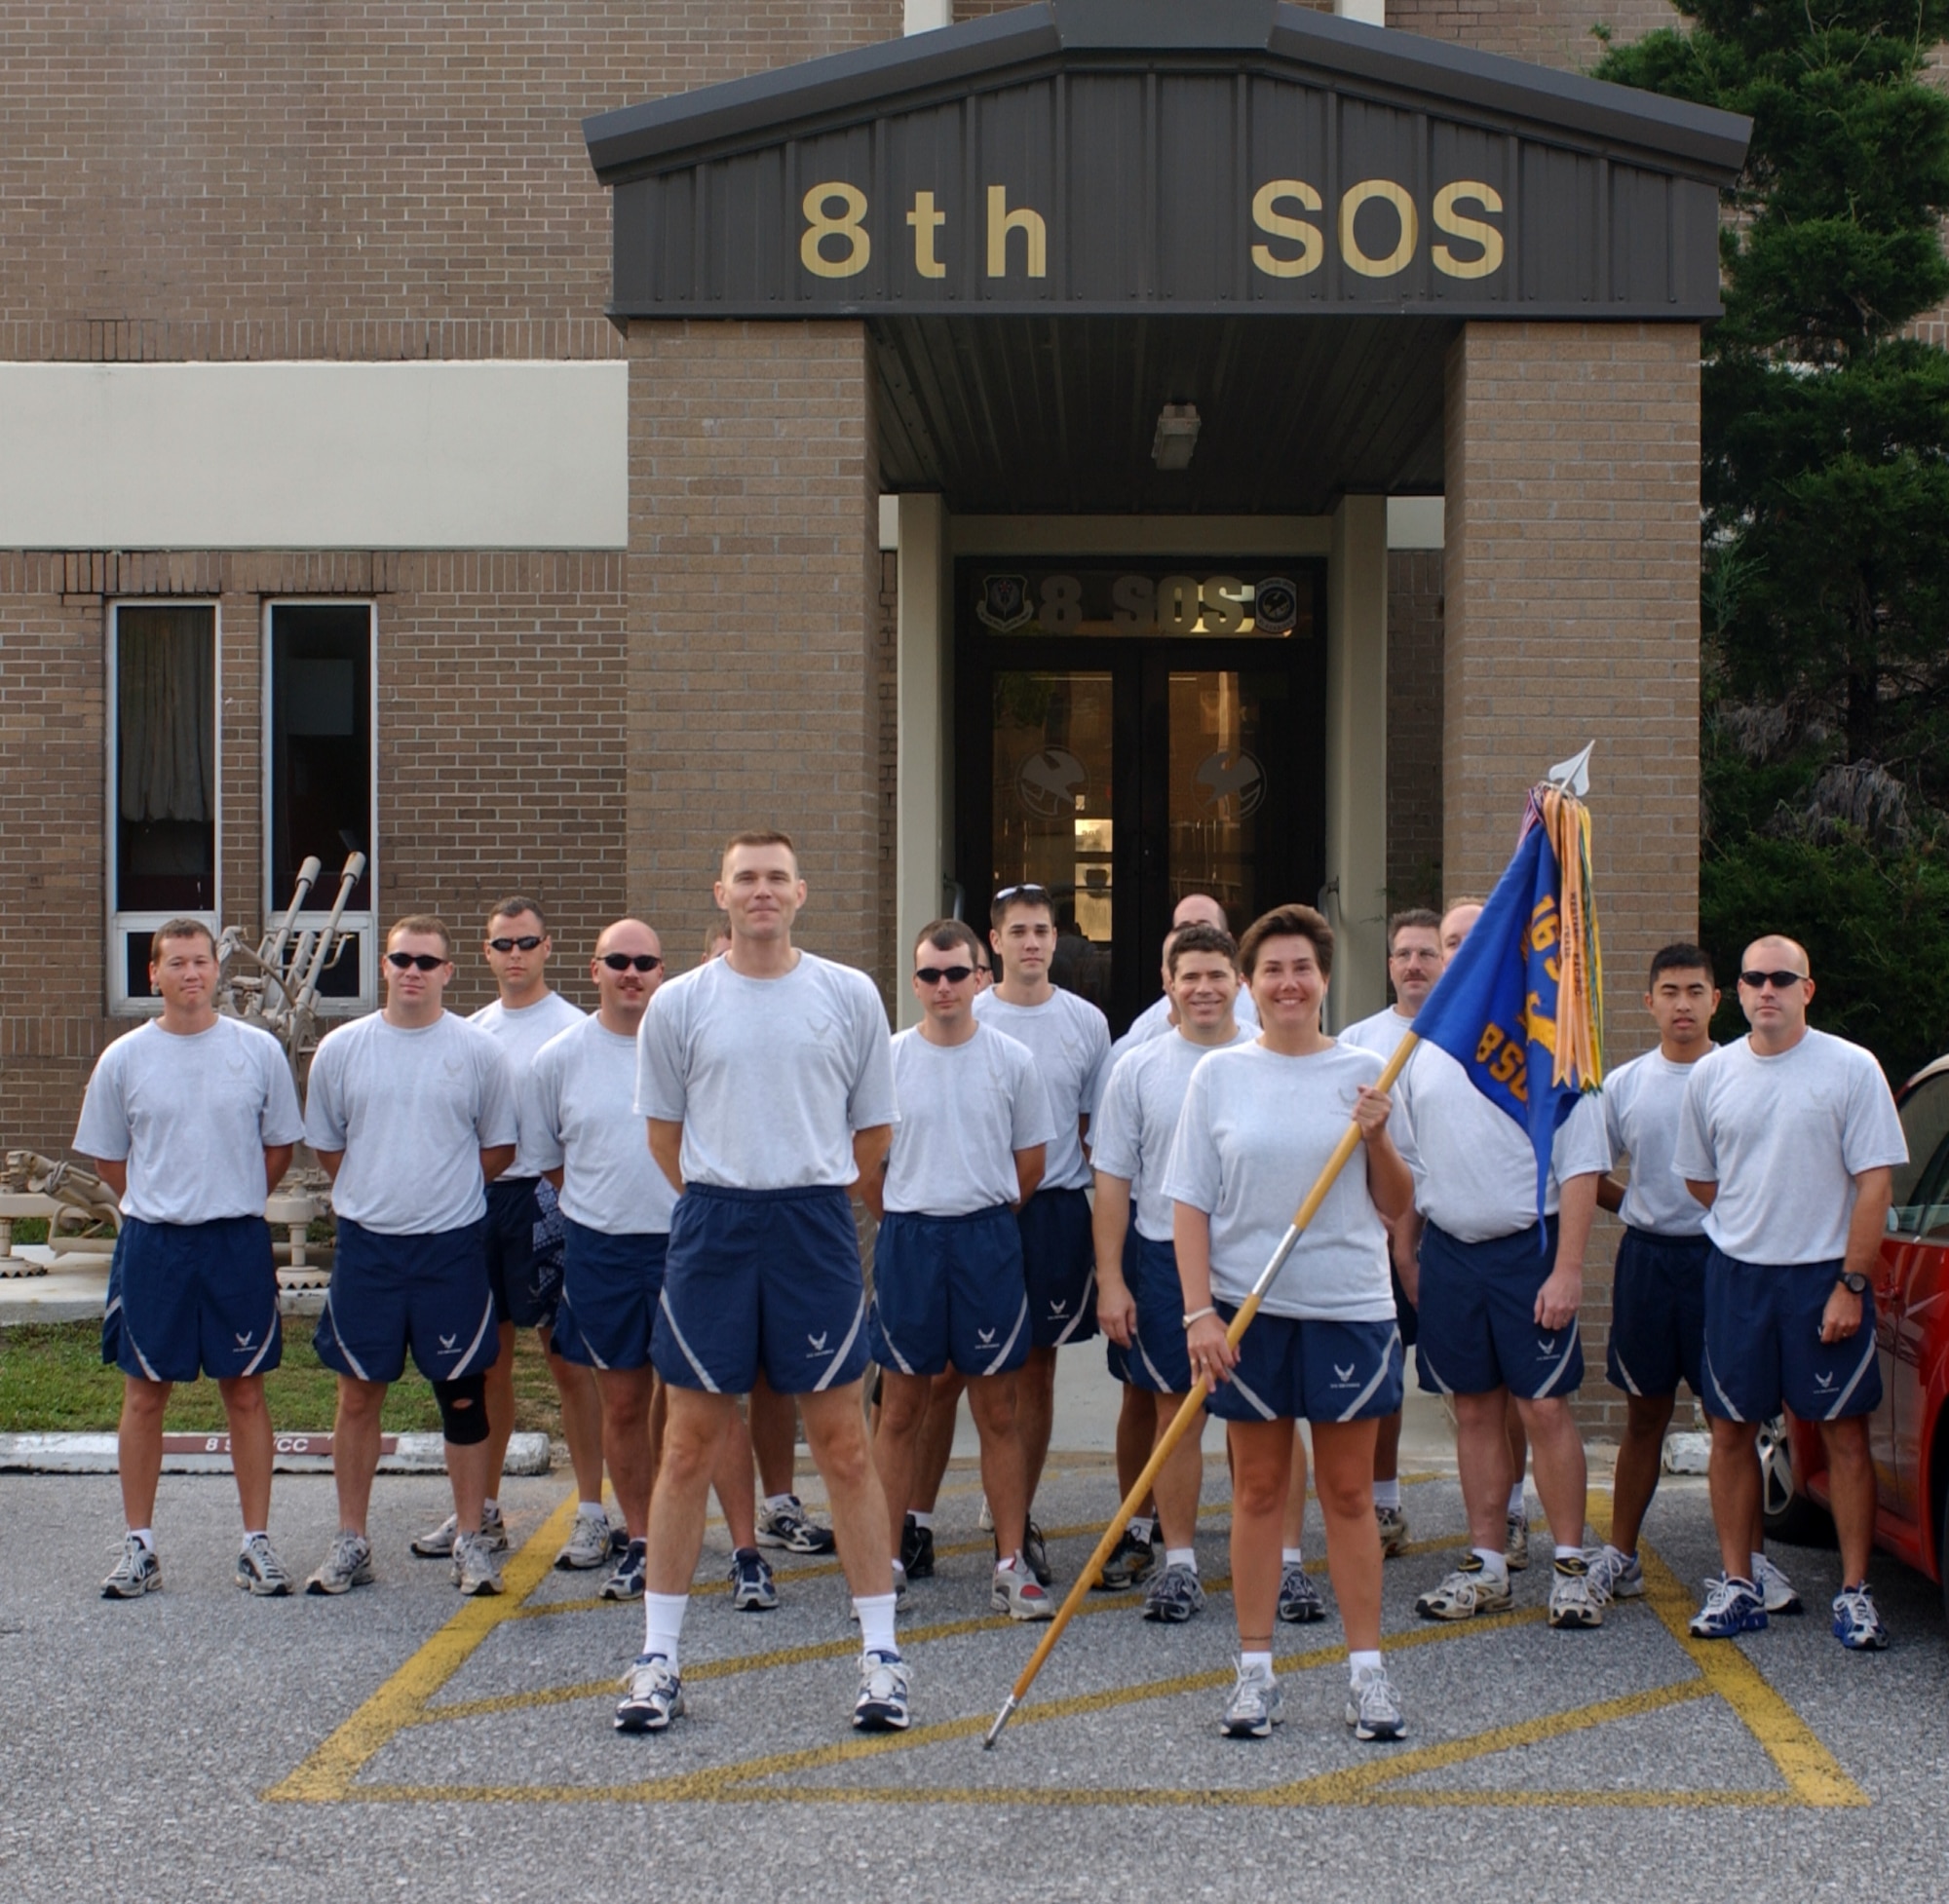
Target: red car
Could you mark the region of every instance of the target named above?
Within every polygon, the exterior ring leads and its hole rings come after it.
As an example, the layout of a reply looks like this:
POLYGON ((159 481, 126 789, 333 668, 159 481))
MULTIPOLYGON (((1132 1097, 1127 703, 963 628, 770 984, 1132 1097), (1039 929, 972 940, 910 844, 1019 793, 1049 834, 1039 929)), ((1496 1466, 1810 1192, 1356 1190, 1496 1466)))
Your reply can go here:
MULTIPOLYGON (((1877 1546, 1939 1583, 1949 1612, 1949 1055, 1932 1062, 1908 1083, 1897 1102, 1911 1161, 1894 1173, 1892 1201, 1874 1282, 1877 1346, 1884 1394, 1868 1425, 1879 1492, 1875 1536, 1877 1546)), ((1761 1435, 1768 1533, 1789 1543, 1831 1542, 1827 1478, 1819 1432, 1788 1415, 1761 1435)))

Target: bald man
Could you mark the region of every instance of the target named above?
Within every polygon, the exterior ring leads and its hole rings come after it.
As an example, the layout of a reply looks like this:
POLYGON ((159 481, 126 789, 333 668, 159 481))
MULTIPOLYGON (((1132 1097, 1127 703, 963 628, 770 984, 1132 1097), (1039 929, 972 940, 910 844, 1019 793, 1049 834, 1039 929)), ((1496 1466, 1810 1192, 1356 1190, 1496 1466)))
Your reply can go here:
POLYGON ((1889 1641, 1866 1581, 1877 1502, 1866 1419, 1881 1399, 1871 1285, 1891 1200, 1892 1168, 1907 1161, 1906 1143, 1889 1085, 1870 1051, 1808 1026, 1807 1012, 1815 989, 1807 951, 1791 938, 1766 935, 1745 948, 1738 992, 1750 1034, 1701 1058, 1687 1084, 1672 1168, 1708 1213, 1703 1405, 1711 1423, 1710 1493, 1724 1569, 1689 1628, 1699 1638, 1731 1638, 1768 1625, 1764 1597, 1750 1577, 1750 1532, 1758 1505, 1757 1431, 1784 1404, 1821 1434, 1843 1570, 1842 1588, 1832 1602, 1833 1633, 1849 1650, 1880 1651, 1889 1641))

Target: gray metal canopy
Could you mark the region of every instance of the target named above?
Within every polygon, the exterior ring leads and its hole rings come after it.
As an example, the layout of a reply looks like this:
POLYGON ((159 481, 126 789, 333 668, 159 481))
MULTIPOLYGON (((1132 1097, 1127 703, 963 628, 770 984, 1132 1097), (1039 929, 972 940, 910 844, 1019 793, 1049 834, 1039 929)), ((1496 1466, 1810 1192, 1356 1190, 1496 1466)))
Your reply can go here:
POLYGON ((1735 116, 1264 0, 1045 0, 1041 4, 588 119, 583 130, 596 173, 615 188, 613 314, 619 317, 1301 316, 1705 321, 1719 315, 1717 190, 1742 167, 1751 125, 1735 116))

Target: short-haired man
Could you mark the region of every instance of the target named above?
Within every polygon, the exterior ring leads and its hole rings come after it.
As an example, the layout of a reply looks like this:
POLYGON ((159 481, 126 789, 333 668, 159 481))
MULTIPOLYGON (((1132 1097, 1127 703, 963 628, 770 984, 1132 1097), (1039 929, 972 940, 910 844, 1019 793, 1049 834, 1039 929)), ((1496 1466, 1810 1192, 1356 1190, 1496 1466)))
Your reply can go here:
POLYGON ((975 935, 963 922, 943 919, 923 928, 914 947, 913 992, 925 1015, 893 1040, 894 1081, 900 1113, 882 1181, 865 1180, 865 1201, 879 1216, 869 1340, 883 1376, 874 1455, 887 1500, 898 1591, 918 1436, 926 1415, 933 1377, 952 1366, 964 1377, 979 1442, 982 1481, 997 1539, 991 1608, 1022 1621, 1050 1618, 1054 1608, 1024 1561, 1025 1475, 1016 1420, 1016 1375, 1029 1350, 1029 1310, 1017 1211, 1035 1191, 1053 1127, 1047 1097, 1028 1047, 974 1016, 975 935))
MULTIPOLYGON (((1144 1457, 1163 1437, 1193 1389, 1183 1319, 1184 1302, 1172 1239, 1173 1208, 1164 1193, 1164 1172, 1193 1070, 1207 1053, 1252 1039, 1233 1015, 1240 989, 1237 945, 1222 928, 1197 921, 1175 929, 1166 959, 1173 1028, 1131 1048, 1112 1067, 1091 1127, 1098 1323, 1125 1350, 1128 1384, 1149 1404, 1151 1435, 1144 1457), (1135 1230, 1135 1283, 1126 1278, 1127 1239, 1135 1230)), ((1147 1619, 1173 1624, 1193 1618, 1204 1606, 1194 1544, 1203 1464, 1200 1435, 1187 1432, 1156 1477, 1155 1500, 1165 1542, 1165 1567, 1150 1580, 1143 1614, 1147 1619)))
MULTIPOLYGON (((1651 963, 1645 1005, 1660 1034, 1657 1047, 1612 1070, 1603 1081, 1603 1100, 1613 1151, 1631 1160, 1627 1185, 1609 1175, 1598 1182, 1599 1206, 1621 1215, 1624 1228, 1614 1272, 1607 1377, 1626 1396, 1626 1428, 1617 1456, 1610 1539, 1591 1563, 1591 1591, 1603 1599, 1636 1597, 1644 1591, 1636 1542, 1660 1477, 1663 1442, 1680 1378, 1701 1398, 1706 1264, 1711 1245, 1704 1232, 1706 1214, 1672 1167, 1686 1089, 1697 1064, 1715 1049, 1709 1028, 1720 1000, 1709 953, 1694 943, 1678 942, 1660 948, 1651 963)), ((1798 1613, 1802 1603, 1785 1575, 1763 1553, 1763 1515, 1755 1493, 1748 1575, 1770 1614, 1798 1613)))
MULTIPOLYGON (((1596 1204, 1596 1182, 1612 1162, 1599 1097, 1586 1094, 1555 1133, 1541 1223, 1537 1211, 1537 1165, 1527 1134, 1475 1088, 1461 1064, 1439 1047, 1418 1045, 1395 1088, 1396 1144, 1413 1171, 1420 1216, 1417 1373, 1422 1390, 1450 1396, 1456 1413, 1458 1466, 1472 1544, 1459 1566, 1415 1603, 1423 1617, 1453 1620, 1510 1606, 1511 1459, 1507 1418, 1511 1397, 1534 1451, 1536 1482, 1554 1538, 1555 1561, 1548 1617, 1554 1627, 1600 1626, 1603 1607, 1590 1593, 1583 1542, 1587 1477, 1582 1438, 1568 1404, 1584 1376, 1579 1321, 1585 1250, 1596 1204)), ((1443 950, 1459 945, 1469 927, 1452 906, 1442 923, 1443 950)))
MULTIPOLYGON (((1341 1045, 1374 1051, 1385 1060, 1392 1057, 1444 969, 1440 915, 1430 908, 1406 908, 1392 915, 1388 927, 1388 973, 1395 997, 1393 1005, 1346 1028, 1336 1036, 1341 1045)), ((1379 1421, 1375 1454, 1374 1501, 1384 1558, 1403 1553, 1411 1537, 1400 1500, 1398 1454, 1402 1418, 1398 1411, 1379 1421)), ((1391 1266, 1397 1318, 1404 1350, 1412 1348, 1417 1338, 1418 1316, 1416 1308, 1418 1222, 1411 1210, 1402 1221, 1389 1226, 1391 1266)))
POLYGON ((218 969, 212 935, 202 922, 173 918, 152 935, 148 980, 163 1002, 162 1014, 112 1043, 96 1060, 74 1142, 119 1198, 122 1214, 102 1332, 102 1359, 120 1365, 125 1377, 118 1463, 127 1528, 120 1561, 102 1584, 103 1598, 135 1598, 163 1584, 152 1526, 162 1459, 164 1414, 174 1384, 211 1375, 224 1404, 244 1524, 235 1580, 253 1595, 284 1596, 291 1581, 267 1539, 274 1447, 262 1378, 281 1361, 282 1343, 276 1269, 263 1203, 287 1172, 303 1124, 288 1066, 275 1038, 213 1009, 218 969))
MULTIPOLYGON (((1161 950, 1161 995, 1132 1020, 1126 1032, 1114 1042, 1110 1061, 1113 1066, 1127 1051, 1170 1030, 1175 1022, 1169 973, 1169 956, 1174 937, 1181 928, 1196 923, 1231 932, 1223 904, 1209 894, 1187 894, 1176 902, 1161 950)), ((1256 1009, 1247 990, 1241 987, 1233 1009, 1237 1024, 1255 1030, 1257 1026, 1256 1009)))
POLYGON ((990 943, 1003 975, 974 1004, 975 1016, 1027 1046, 1035 1057, 1055 1124, 1042 1185, 1019 1212, 1029 1300, 1032 1347, 1018 1382, 1018 1418, 1024 1450, 1030 1516, 1023 1552, 1045 1587, 1051 1580, 1045 1543, 1032 1514, 1051 1432, 1057 1350, 1096 1335, 1093 1246, 1088 1191, 1091 1176, 1084 1140, 1107 1071, 1110 1037, 1104 1013, 1078 995, 1052 986, 1049 970, 1058 937, 1052 896, 1039 885, 1005 888, 992 902, 990 943))
POLYGON ((794 948, 790 929, 808 895, 789 836, 771 830, 738 833, 726 847, 714 892, 733 931, 729 952, 660 988, 639 1034, 636 1112, 648 1119, 651 1154, 678 1192, 651 1353, 669 1394, 663 1457, 651 1503, 645 1642, 615 1716, 619 1731, 661 1732, 685 1710, 677 1645, 703 1537, 707 1492, 737 1405, 763 1364, 778 1392, 797 1396, 813 1457, 828 1486, 838 1548, 861 1627, 862 1655, 852 1723, 860 1730, 904 1729, 909 1722, 907 1668, 898 1650, 885 1504, 863 1429, 860 1382, 866 1364, 864 1282, 848 1189, 880 1169, 896 1116, 889 1032, 879 994, 867 975, 794 948))
POLYGON ((337 1233, 330 1281, 313 1340, 321 1361, 339 1376, 333 1463, 341 1527, 328 1555, 305 1584, 312 1594, 340 1594, 373 1580, 366 1517, 381 1443, 381 1411, 388 1387, 402 1375, 407 1353, 432 1384, 441 1417, 456 1533, 451 1551, 453 1581, 469 1596, 502 1591, 495 1550, 482 1529, 490 1459, 486 1374, 498 1350, 485 1238, 486 1187, 514 1161, 518 1131, 516 1090, 500 1047, 486 1032, 443 1009, 442 995, 453 974, 451 934, 439 918, 418 913, 400 920, 388 933, 383 970, 388 994, 382 1010, 333 1029, 319 1045, 310 1073, 305 1134, 331 1182, 337 1233))
POLYGON ((1815 990, 1805 947, 1785 936, 1767 935, 1746 947, 1738 983, 1749 1035, 1700 1059, 1687 1083, 1673 1167, 1707 1213, 1702 1402, 1711 1425, 1710 1494, 1724 1570, 1689 1628, 1697 1638, 1730 1637, 1767 1625, 1765 1599, 1747 1570, 1760 1494, 1756 1432, 1783 1404, 1821 1432, 1843 1570, 1842 1589, 1832 1601, 1833 1632, 1851 1650, 1880 1650, 1889 1640, 1866 1581, 1878 1501, 1866 1419, 1881 1400, 1871 1286, 1891 1200, 1892 1168, 1908 1161, 1905 1138, 1888 1084, 1869 1050, 1808 1026, 1807 1010, 1815 990))

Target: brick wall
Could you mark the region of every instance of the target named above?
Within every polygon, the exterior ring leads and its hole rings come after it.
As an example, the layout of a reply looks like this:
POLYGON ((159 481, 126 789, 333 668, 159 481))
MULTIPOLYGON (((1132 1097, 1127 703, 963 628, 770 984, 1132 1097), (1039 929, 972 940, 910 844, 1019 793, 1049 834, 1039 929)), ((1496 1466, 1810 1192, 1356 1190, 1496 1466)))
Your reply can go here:
POLYGON ((810 893, 798 941, 822 955, 874 970, 881 941, 882 711, 877 675, 884 619, 866 337, 859 322, 761 323, 631 323, 628 893, 658 921, 676 921, 678 947, 690 945, 713 914, 710 891, 724 835, 745 825, 779 825, 795 836, 810 893))
MULTIPOLYGON (((1650 955, 1662 943, 1696 933, 1698 861, 1699 550, 1698 331, 1690 326, 1471 324, 1450 349, 1446 400, 1446 650, 1443 731, 1444 876, 1449 891, 1486 890, 1505 862, 1524 789, 1553 761, 1592 740, 1593 857, 1605 953, 1607 1055, 1614 1064, 1647 1047, 1651 1029, 1639 1003, 1650 955)), ((1585 1313, 1586 1363, 1600 1357, 1608 1321, 1608 1268, 1615 1232, 1603 1225, 1592 1246, 1585 1313)), ((1591 1382, 1584 1404, 1590 1424, 1618 1428, 1621 1404, 1591 1382)))
MULTIPOLYGON (((624 557, 620 554, 231 554, 0 556, 0 649, 8 658, 0 725, 0 875, 13 902, 14 929, 0 942, 0 1145, 64 1151, 93 1056, 131 1021, 106 1017, 103 987, 106 622, 111 599, 176 595, 218 599, 221 666, 224 914, 253 940, 261 930, 261 611, 267 598, 338 596, 376 600, 379 612, 379 910, 382 917, 423 907, 442 912, 470 944, 484 902, 508 889, 529 888, 551 907, 564 990, 592 1004, 579 970, 596 929, 623 909, 624 557)), ((467 1009, 492 995, 478 958, 464 952, 451 1002, 467 1009)))
POLYGON ((1441 893, 1442 842, 1441 766, 1443 658, 1443 552, 1438 550, 1397 550, 1389 555, 1387 738, 1387 888, 1390 912, 1413 905, 1439 905, 1441 893))

